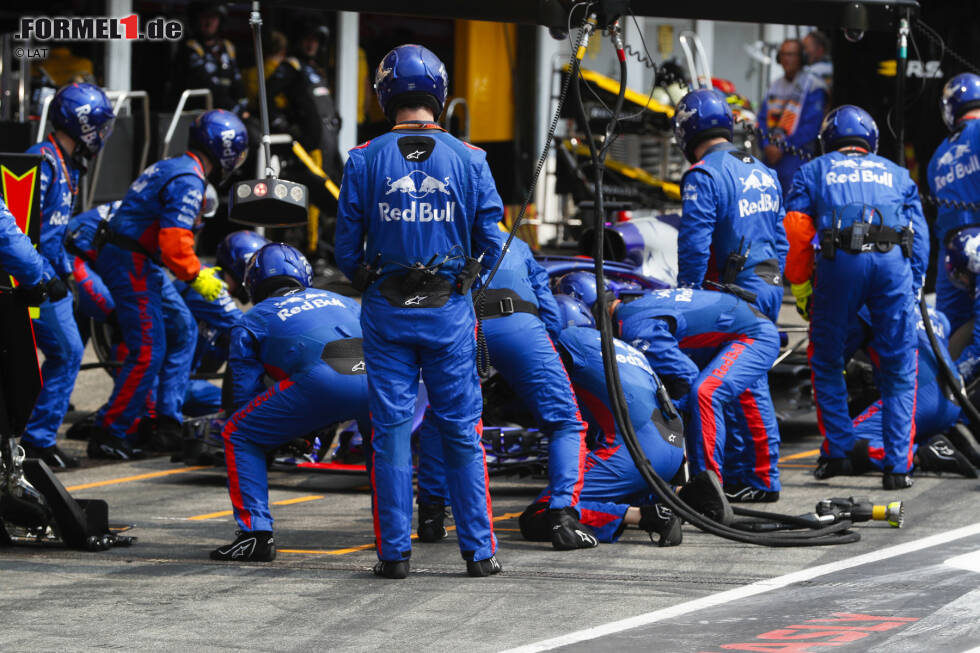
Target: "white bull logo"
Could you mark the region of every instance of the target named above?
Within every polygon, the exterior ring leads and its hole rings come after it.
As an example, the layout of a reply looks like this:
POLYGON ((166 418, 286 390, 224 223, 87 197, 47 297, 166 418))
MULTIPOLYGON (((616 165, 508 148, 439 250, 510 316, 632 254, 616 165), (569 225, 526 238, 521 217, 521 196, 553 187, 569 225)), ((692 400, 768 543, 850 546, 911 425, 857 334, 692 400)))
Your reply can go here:
POLYGON ((748 177, 741 179, 743 186, 742 193, 752 189, 762 191, 769 188, 775 188, 776 184, 772 176, 757 170, 753 170, 748 177))
POLYGON ((938 160, 938 165, 949 165, 951 164, 963 156, 970 153, 970 149, 969 144, 956 144, 942 156, 938 160))
POLYGON ((448 195, 452 194, 449 189, 450 177, 446 176, 442 181, 418 169, 400 178, 392 181, 390 177, 386 177, 387 186, 385 196, 397 192, 405 193, 414 199, 421 199, 435 192, 439 192, 448 195))

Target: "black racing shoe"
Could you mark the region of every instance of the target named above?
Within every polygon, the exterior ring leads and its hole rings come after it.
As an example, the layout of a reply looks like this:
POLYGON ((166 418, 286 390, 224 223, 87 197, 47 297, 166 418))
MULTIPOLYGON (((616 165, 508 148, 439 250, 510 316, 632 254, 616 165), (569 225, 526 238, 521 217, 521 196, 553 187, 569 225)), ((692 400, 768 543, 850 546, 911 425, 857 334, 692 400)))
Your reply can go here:
POLYGON ((228 561, 239 561, 270 562, 276 559, 275 541, 272 531, 244 531, 238 530, 236 534, 236 540, 229 545, 212 550, 209 557, 213 560, 228 561))
POLYGON ((724 491, 726 497, 730 503, 766 503, 778 501, 780 495, 779 491, 772 491, 756 488, 743 483, 733 485, 725 486, 724 491))
POLYGON ((418 537, 421 542, 431 543, 440 541, 446 538, 448 533, 443 522, 448 514, 445 506, 441 504, 436 504, 420 503, 418 506, 418 537))
POLYGON ((373 568, 373 573, 377 576, 392 579, 406 579, 410 570, 410 563, 408 559, 395 561, 378 561, 373 568))
POLYGON ((910 488, 914 482, 912 477, 906 473, 885 473, 882 480, 884 490, 897 490, 910 488))
POLYGON ((148 417, 142 418, 138 427, 138 438, 141 448, 147 451, 159 453, 172 453, 182 451, 182 424, 171 417, 161 416, 152 418, 148 417))
POLYGON ((682 531, 681 527, 682 521, 670 508, 662 504, 658 503, 651 505, 639 506, 641 517, 639 524, 639 528, 647 532, 651 540, 661 547, 676 546, 682 543, 682 531), (655 541, 654 533, 658 534, 659 538, 655 541))
POLYGON ((678 495, 683 502, 699 513, 712 520, 726 525, 731 523, 734 518, 734 513, 725 495, 717 476, 712 471, 704 470, 698 474, 680 489, 678 495))
POLYGON ((87 454, 89 458, 98 459, 121 460, 135 460, 144 458, 144 452, 140 449, 135 449, 126 441, 109 434, 99 427, 90 437, 87 448, 87 454))
POLYGON ((971 461, 974 466, 980 467, 980 445, 974 437, 969 427, 964 424, 958 423, 945 434, 951 443, 971 461))
POLYGON ((948 438, 943 435, 936 435, 929 439, 924 445, 919 447, 916 453, 918 460, 918 468, 924 471, 955 473, 970 478, 977 478, 977 472, 973 465, 966 456, 957 449, 948 438))
POLYGON ((21 443, 26 458, 37 458, 43 460, 51 470, 55 472, 73 468, 79 467, 80 461, 76 458, 62 451, 57 445, 41 448, 35 447, 28 444, 21 443))
POLYGON ((838 476, 849 476, 854 475, 854 471, 852 461, 848 458, 831 458, 820 456, 818 459, 817 466, 813 473, 814 477, 819 480, 823 480, 838 476))
POLYGON ((468 575, 472 577, 485 577, 499 573, 503 570, 501 565, 494 555, 484 560, 474 561, 467 561, 466 565, 468 575))
POLYGON ((589 528, 581 523, 577 511, 573 508, 567 507, 559 509, 549 509, 548 516, 551 528, 551 541, 554 548, 561 551, 579 549, 594 548, 598 546, 598 541, 589 528))

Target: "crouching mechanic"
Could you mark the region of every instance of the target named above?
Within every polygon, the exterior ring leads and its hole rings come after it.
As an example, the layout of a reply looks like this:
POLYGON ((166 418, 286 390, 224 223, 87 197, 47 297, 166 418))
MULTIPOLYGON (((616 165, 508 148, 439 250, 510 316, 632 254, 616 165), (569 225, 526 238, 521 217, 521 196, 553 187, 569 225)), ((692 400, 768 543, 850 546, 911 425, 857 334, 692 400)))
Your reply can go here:
POLYGON ((788 245, 783 224, 782 189, 772 170, 746 152, 733 145, 733 115, 724 97, 712 88, 692 91, 682 99, 674 115, 675 135, 691 165, 682 178, 682 214, 678 236, 678 286, 700 288, 705 280, 737 285, 755 294, 755 306, 773 321, 777 320, 783 296, 782 276, 788 245))
POLYGON ((654 291, 629 303, 615 301, 610 304, 612 321, 618 336, 643 352, 681 409, 690 413, 686 438, 689 463, 693 474, 707 469, 717 475, 730 501, 769 502, 778 500, 780 488, 778 467, 779 437, 775 415, 767 387, 767 372, 779 354, 779 334, 773 322, 743 300, 726 293, 681 288, 654 291))
MULTIPOLYGON (((915 438, 918 444, 913 444, 914 471, 945 472, 976 478, 978 474, 966 453, 980 457, 975 441, 965 426, 957 424, 962 414, 961 408, 945 394, 937 357, 933 350, 923 323, 919 320, 916 328, 918 355, 915 408, 915 438)), ((842 472, 856 475, 872 469, 882 472, 885 451, 882 434, 882 402, 879 398, 853 419, 855 442, 849 449, 849 456, 842 472)), ((859 347, 866 349, 877 372, 879 358, 870 344, 872 333, 867 309, 862 309, 848 338, 847 359, 859 347)), ((956 375, 955 366, 947 351, 949 323, 943 313, 929 308, 929 317, 945 362, 956 375)))
POLYGON ((275 558, 272 517, 269 510, 266 453, 287 442, 337 422, 357 419, 362 434, 370 433, 367 380, 362 353, 358 303, 335 293, 312 288, 312 269, 299 250, 281 243, 270 243, 258 251, 247 266, 244 283, 255 305, 232 330, 229 358, 237 410, 223 428, 229 491, 239 529, 235 542, 210 552, 213 560, 270 561, 275 558), (267 390, 262 379, 267 374, 277 381, 267 390))
MULTIPOLYGON (((549 438, 548 470, 551 489, 548 500, 549 538, 556 550, 597 547, 598 541, 580 522, 577 506, 582 486, 586 449, 585 441, 586 431, 571 384, 553 343, 557 340, 562 328, 559 308, 548 286, 548 273, 535 261, 529 247, 515 237, 476 309, 480 316, 491 363, 519 398, 534 415, 539 426, 549 438)), ((419 449, 419 538, 423 541, 436 541, 446 536, 443 521, 448 494, 443 473, 444 463, 439 432, 432 419, 427 417, 420 432, 419 449)))
POLYGON ((220 109, 202 113, 190 126, 188 152, 153 164, 134 182, 107 225, 104 241, 94 265, 112 294, 128 352, 107 404, 100 409, 88 450, 91 457, 132 459, 137 426, 153 386, 157 381, 156 416, 151 433, 158 432, 152 441, 162 443, 162 449, 179 440, 183 404, 198 332, 193 317, 164 271, 164 266, 210 302, 220 297, 223 287, 215 268, 203 268, 194 251, 193 227, 204 204, 206 179, 226 177, 242 163, 247 153, 247 137, 244 125, 234 114, 220 109))
MULTIPOLYGON (((681 521, 666 506, 659 503, 637 469, 614 422, 610 407, 603 365, 599 333, 593 328, 583 326, 563 329, 557 346, 591 431, 597 432, 597 445, 587 454, 579 510, 582 522, 593 530, 600 542, 616 542, 628 525, 637 526, 652 537, 657 534, 660 547, 681 544, 681 521)), ((669 424, 657 399, 659 382, 641 353, 618 339, 615 343, 620 378, 634 428, 642 450, 658 475, 669 482, 679 475, 684 458, 683 434, 679 421, 669 424)), ((520 516, 520 529, 526 540, 547 541, 551 539, 550 503, 551 485, 520 516)), ((588 309, 576 299, 568 298, 580 305, 579 315, 588 315, 588 309)))
MULTIPOLYGON (((66 283, 72 275, 72 264, 63 244, 67 222, 73 213, 81 175, 88 161, 100 151, 111 131, 115 117, 110 103, 104 92, 94 84, 69 84, 59 90, 52 100, 49 111, 54 130, 44 141, 29 148, 26 153, 41 155, 39 194, 41 213, 39 250, 45 261, 46 275, 66 283)), ((78 461, 60 450, 56 444, 57 432, 66 414, 83 355, 83 346, 73 311, 73 299, 60 290, 51 294, 51 300, 41 305, 39 318, 33 321, 37 344, 45 356, 41 371, 44 382, 29 422, 21 438, 21 444, 28 456, 41 458, 55 470, 78 466, 78 461)))
POLYGON ((866 305, 870 313, 872 344, 880 360, 879 388, 882 395, 882 435, 885 447, 883 487, 890 490, 910 487, 915 430, 916 360, 916 300, 922 285, 929 253, 928 234, 916 186, 905 169, 876 154, 879 130, 866 110, 847 104, 829 113, 821 126, 820 139, 824 154, 801 167, 788 194, 786 224, 791 242, 786 274, 805 313, 809 301, 810 339, 808 354, 819 429, 824 438, 815 476, 822 479, 835 475, 848 458, 848 447, 854 443, 853 423, 848 413, 844 375, 845 340, 859 309, 866 305), (813 236, 819 237, 820 255, 814 263, 813 236), (812 301, 807 298, 812 276, 812 301))
POLYGON ((499 573, 484 450, 480 439, 482 403, 475 361, 475 317, 469 290, 481 263, 490 268, 500 256, 500 236, 497 226, 504 212, 483 150, 457 140, 433 122, 443 109, 448 81, 444 64, 430 51, 418 45, 401 45, 387 54, 376 69, 375 87, 381 107, 394 126, 390 132, 350 150, 340 191, 335 250, 338 267, 363 291, 362 322, 373 428, 373 506, 378 562, 374 573, 389 578, 406 578, 411 554, 412 472, 410 437, 420 369, 442 438, 451 500, 461 551, 471 577, 499 573))

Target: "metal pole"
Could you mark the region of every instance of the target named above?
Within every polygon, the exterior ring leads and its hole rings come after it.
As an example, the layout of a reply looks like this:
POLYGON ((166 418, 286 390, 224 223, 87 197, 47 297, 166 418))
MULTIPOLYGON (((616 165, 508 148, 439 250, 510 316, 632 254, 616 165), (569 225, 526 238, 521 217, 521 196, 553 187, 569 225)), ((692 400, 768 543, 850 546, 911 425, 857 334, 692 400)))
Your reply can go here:
POLYGON ((256 0, 252 4, 252 9, 249 22, 252 29, 258 81, 258 96, 262 128, 262 143, 266 165, 265 174, 266 178, 274 177, 270 164, 271 160, 271 148, 264 66, 264 59, 262 50, 261 33, 262 20, 260 10, 260 3, 256 0))
POLYGON ((0 120, 8 121, 12 118, 11 105, 12 56, 11 49, 11 40, 12 38, 10 34, 0 35, 0 120))
POLYGON ((895 114, 895 120, 894 124, 898 151, 896 161, 900 165, 905 166, 905 114, 904 103, 907 69, 907 53, 909 34, 908 10, 905 15, 900 19, 898 33, 898 45, 896 73, 895 114))

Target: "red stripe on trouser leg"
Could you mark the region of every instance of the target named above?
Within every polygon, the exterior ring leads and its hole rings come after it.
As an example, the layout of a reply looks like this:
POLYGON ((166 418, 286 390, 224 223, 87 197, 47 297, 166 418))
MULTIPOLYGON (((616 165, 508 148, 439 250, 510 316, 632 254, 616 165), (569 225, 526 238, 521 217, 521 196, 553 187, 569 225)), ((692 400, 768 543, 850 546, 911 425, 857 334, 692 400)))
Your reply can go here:
POLYGON ((575 418, 581 426, 579 433, 579 453, 577 463, 578 467, 577 472, 577 480, 573 487, 573 491, 571 499, 571 507, 577 506, 582 489, 584 485, 584 469, 585 461, 588 451, 586 444, 587 428, 578 405, 574 389, 567 371, 564 366, 553 343, 549 335, 548 340, 556 354, 563 371, 568 382, 568 389, 571 397, 576 406, 576 411, 575 418))
POLYGON ((251 528, 251 515, 244 507, 241 494, 237 468, 234 455, 234 447, 231 441, 231 437, 237 430, 240 423, 253 411, 264 403, 271 397, 288 389, 294 384, 289 378, 276 384, 264 392, 256 396, 244 407, 239 410, 230 418, 222 432, 222 436, 225 442, 225 455, 229 481, 229 492, 236 515, 240 518, 247 528, 251 528))
POLYGON ((483 425, 481 417, 476 426, 477 439, 481 450, 483 471, 484 476, 483 478, 485 493, 487 515, 491 548, 491 556, 496 552, 496 539, 494 534, 492 504, 489 489, 489 476, 486 461, 486 457, 485 448, 482 442, 483 425))
POLYGON ((606 513, 585 509, 581 509, 581 522, 588 526, 600 528, 620 518, 620 516, 618 515, 606 513))
MULTIPOLYGON (((140 321, 141 337, 136 362, 131 369, 129 374, 122 382, 119 393, 103 415, 103 424, 108 425, 114 423, 130 404, 137 388, 147 373, 152 359, 153 347, 153 341, 152 332, 153 324, 148 312, 149 297, 145 294, 147 289, 146 279, 130 274, 130 280, 135 291, 144 293, 137 299, 140 321)), ((134 265, 138 262, 134 254, 134 265)))
POLYGON ((915 352, 915 372, 913 384, 913 401, 911 415, 911 424, 910 435, 908 441, 908 449, 907 460, 908 468, 910 471, 913 464, 914 449, 914 445, 916 434, 916 423, 915 419, 917 407, 918 366, 919 365, 918 356, 918 349, 915 352))
POLYGON ((374 446, 375 434, 375 430, 372 422, 371 437, 372 444, 371 449, 371 473, 370 477, 372 496, 373 527, 375 535, 376 547, 377 557, 382 560, 382 538, 379 513, 377 488, 376 479, 376 451, 374 446))
POLYGON ((706 468, 711 470, 722 480, 722 475, 720 467, 715 458, 715 450, 717 435, 717 425, 715 412, 713 404, 713 395, 722 382, 718 377, 709 376, 699 386, 696 393, 700 416, 701 434, 706 464, 706 468))
POLYGON ((234 447, 230 438, 237 428, 237 422, 233 419, 229 420, 222 432, 228 478, 229 494, 236 514, 249 530, 251 526, 251 515, 244 507, 241 494, 238 471, 234 453, 234 447))
POLYGON ((755 458, 754 471, 767 488, 771 488, 770 468, 771 462, 768 443, 768 433, 754 397, 751 390, 745 390, 740 397, 743 415, 751 435, 755 458))

